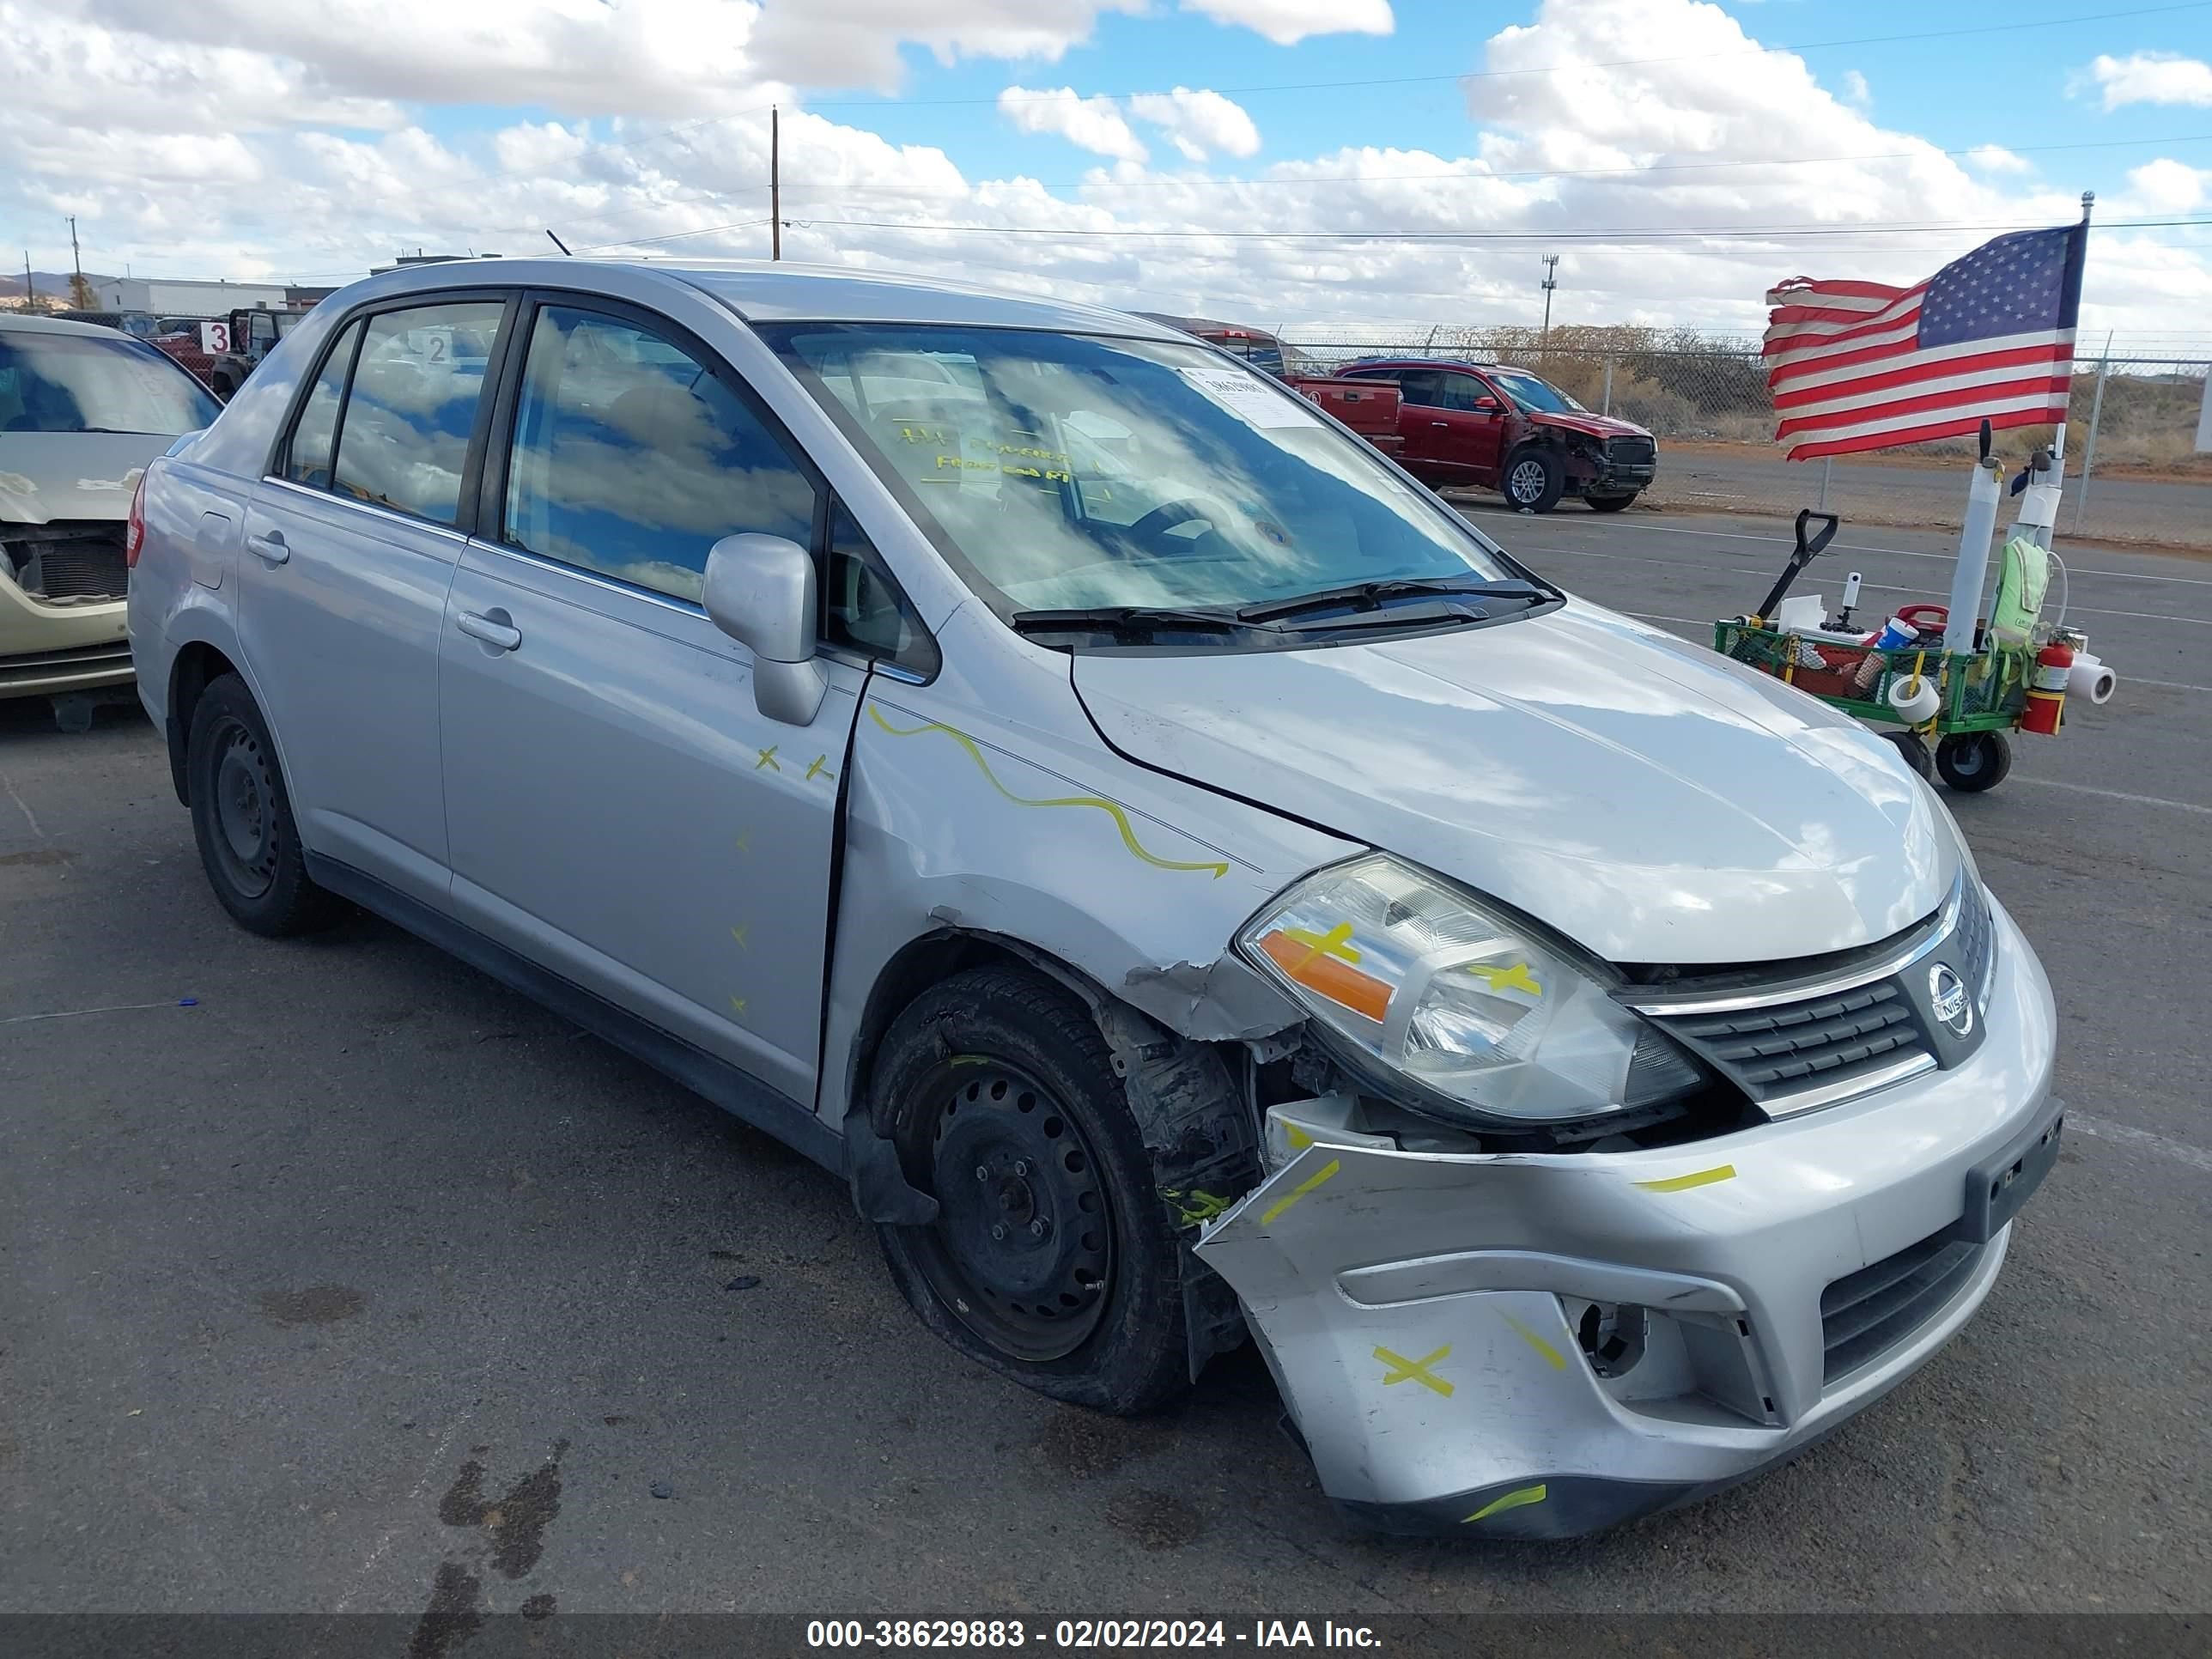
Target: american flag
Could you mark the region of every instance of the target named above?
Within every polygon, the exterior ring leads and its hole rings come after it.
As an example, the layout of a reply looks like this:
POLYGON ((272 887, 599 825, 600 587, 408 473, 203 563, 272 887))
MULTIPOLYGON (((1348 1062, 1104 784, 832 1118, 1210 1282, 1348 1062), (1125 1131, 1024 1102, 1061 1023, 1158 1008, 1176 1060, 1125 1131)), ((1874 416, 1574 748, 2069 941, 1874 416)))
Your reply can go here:
POLYGON ((1996 428, 2049 424, 2063 419, 2069 398, 2087 226, 2074 226, 2002 235, 1945 266, 1929 280, 1908 289, 1864 282, 1793 278, 1771 290, 1763 355, 1778 419, 1776 438, 1796 460, 1973 434, 1984 419, 1996 428))

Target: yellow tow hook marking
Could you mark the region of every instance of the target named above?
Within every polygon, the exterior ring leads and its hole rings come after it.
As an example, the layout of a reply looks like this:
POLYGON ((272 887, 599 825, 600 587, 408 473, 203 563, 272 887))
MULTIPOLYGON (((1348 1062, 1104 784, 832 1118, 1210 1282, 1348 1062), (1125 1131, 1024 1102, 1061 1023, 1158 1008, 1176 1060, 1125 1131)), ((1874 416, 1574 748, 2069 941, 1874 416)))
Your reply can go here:
POLYGON ((1675 1193, 1733 1179, 1737 1175, 1732 1164, 1725 1164, 1670 1178, 1636 1182, 1635 1185, 1640 1188, 1659 1193, 1675 1193))
POLYGON ((1419 1360, 1412 1360, 1379 1345, 1373 1350, 1374 1357, 1392 1369, 1382 1378, 1385 1387, 1407 1381, 1418 1382, 1442 1396, 1449 1397, 1454 1392, 1454 1385, 1434 1375, 1430 1368, 1449 1356, 1451 1347, 1447 1344, 1419 1360))
POLYGON ((1557 1348, 1535 1331, 1508 1311, 1501 1315, 1517 1334, 1555 1370, 1563 1370, 1566 1369, 1566 1361, 1557 1348))
POLYGON ((1547 1485, 1540 1484, 1511 1491, 1493 1500, 1467 1517, 1462 1524, 1480 1521, 1509 1510, 1544 1502, 1547 1494, 1547 1485))
POLYGON ((1265 1211, 1260 1219, 1263 1226, 1272 1224, 1294 1204, 1334 1176, 1340 1170, 1340 1161, 1332 1159, 1316 1173, 1265 1211))

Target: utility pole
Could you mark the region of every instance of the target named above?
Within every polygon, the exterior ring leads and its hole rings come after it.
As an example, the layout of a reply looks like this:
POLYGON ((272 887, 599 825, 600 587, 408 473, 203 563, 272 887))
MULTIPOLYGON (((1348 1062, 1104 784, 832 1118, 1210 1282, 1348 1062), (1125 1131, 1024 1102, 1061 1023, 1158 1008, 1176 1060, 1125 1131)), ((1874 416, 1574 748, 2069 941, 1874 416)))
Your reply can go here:
POLYGON ((94 300, 82 272, 75 216, 71 215, 69 218, 71 234, 74 273, 71 283, 71 301, 73 307, 88 310, 94 308, 94 300))
POLYGON ((1553 294, 1557 286, 1556 268, 1559 261, 1559 255, 1551 254, 1543 257, 1547 275, 1540 285, 1544 294, 1544 317, 1541 333, 1540 337, 1540 353, 1544 349, 1547 340, 1551 315, 1553 294))
POLYGON ((33 286, 30 256, 27 249, 24 255, 25 264, 25 301, 24 310, 27 314, 37 311, 35 289, 33 286))
POLYGON ((781 261, 780 162, 780 110, 772 105, 771 111, 771 258, 781 261))

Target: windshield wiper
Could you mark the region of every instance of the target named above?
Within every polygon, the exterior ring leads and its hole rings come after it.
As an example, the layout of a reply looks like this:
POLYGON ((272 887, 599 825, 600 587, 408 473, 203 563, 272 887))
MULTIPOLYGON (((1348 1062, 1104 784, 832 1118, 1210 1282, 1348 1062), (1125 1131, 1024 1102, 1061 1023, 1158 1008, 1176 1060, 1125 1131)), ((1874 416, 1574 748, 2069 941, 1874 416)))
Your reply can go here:
POLYGON ((1234 611, 1133 605, 1109 605, 1097 607, 1017 611, 1010 617, 1010 624, 1022 635, 1097 631, 1128 637, 1164 633, 1271 633, 1274 631, 1234 611))
POLYGON ((1532 583, 1516 579, 1488 581, 1456 577, 1382 579, 1346 585, 1285 599, 1243 606, 1236 614, 1245 622, 1261 623, 1328 611, 1370 611, 1379 610, 1386 599, 1407 597, 1509 600, 1534 605, 1549 597, 1532 583))

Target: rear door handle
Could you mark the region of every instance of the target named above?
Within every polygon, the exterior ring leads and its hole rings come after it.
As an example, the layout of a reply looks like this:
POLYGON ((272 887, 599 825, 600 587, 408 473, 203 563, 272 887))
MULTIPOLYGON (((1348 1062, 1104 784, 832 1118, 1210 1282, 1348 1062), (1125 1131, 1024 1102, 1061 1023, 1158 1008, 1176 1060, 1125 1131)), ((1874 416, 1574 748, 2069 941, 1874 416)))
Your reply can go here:
POLYGON ((1439 429, 1449 429, 1450 422, 1444 421, 1431 421, 1431 425, 1434 428, 1439 429))
POLYGON ((522 634, 507 621, 503 611, 486 615, 461 611, 457 616, 456 623, 460 631, 501 651, 514 651, 522 643, 522 634))
POLYGON ((248 534, 244 543, 249 550, 271 565, 280 565, 289 561, 289 550, 285 537, 281 531, 272 531, 264 534, 248 534))

